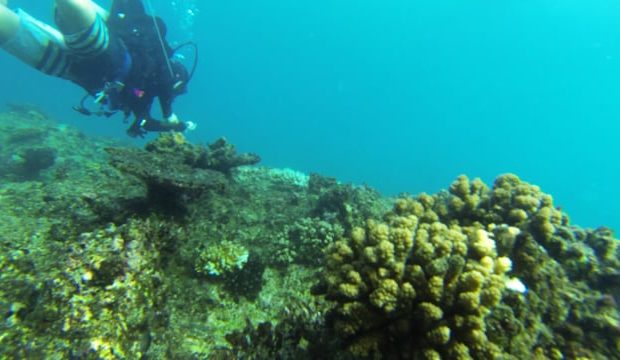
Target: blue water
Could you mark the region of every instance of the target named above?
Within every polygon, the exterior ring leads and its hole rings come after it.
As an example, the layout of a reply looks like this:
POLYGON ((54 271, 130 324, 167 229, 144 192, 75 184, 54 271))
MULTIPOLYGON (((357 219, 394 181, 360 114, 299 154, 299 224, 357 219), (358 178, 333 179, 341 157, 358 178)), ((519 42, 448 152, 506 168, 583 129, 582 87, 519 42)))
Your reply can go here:
MULTIPOLYGON (((192 39, 200 45, 200 64, 187 96, 176 101, 176 112, 184 119, 198 122, 199 128, 189 136, 194 141, 207 142, 224 135, 242 150, 260 153, 265 165, 290 168, 337 177, 342 181, 367 184, 386 194, 432 192, 445 188, 460 173, 490 182, 500 173, 513 172, 554 196, 555 202, 571 215, 572 222, 584 226, 608 226, 620 230, 620 194, 617 135, 620 130, 620 27, 620 2, 608 0, 571 1, 563 0, 446 1, 376 0, 250 1, 181 1, 151 0, 157 12, 170 24, 172 40, 192 39), (181 10, 190 6, 194 16, 181 10)), ((83 93, 72 85, 40 75, 0 53, 4 79, 21 79, 0 85, 0 97, 6 101, 25 101, 39 104, 55 116, 90 133, 126 138, 121 119, 83 118, 69 110, 83 93)), ((51 2, 10 0, 48 21, 51 2)))

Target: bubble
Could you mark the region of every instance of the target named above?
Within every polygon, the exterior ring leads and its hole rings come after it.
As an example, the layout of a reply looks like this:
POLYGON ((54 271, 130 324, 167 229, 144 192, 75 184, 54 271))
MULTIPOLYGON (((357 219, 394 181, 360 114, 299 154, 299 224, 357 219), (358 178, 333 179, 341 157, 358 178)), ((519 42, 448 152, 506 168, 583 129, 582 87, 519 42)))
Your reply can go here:
POLYGON ((198 6, 196 0, 177 0, 170 2, 175 12, 175 18, 178 19, 180 29, 191 38, 193 38, 193 33, 195 22, 195 18, 199 11, 198 6))

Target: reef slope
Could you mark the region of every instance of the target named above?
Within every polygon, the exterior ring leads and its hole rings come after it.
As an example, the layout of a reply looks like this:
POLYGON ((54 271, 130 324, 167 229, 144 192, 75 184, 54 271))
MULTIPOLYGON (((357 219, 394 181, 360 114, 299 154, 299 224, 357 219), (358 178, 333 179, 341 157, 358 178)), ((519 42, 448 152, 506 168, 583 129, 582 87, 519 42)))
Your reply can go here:
POLYGON ((567 215, 554 205, 552 197, 512 174, 500 175, 492 186, 461 176, 440 193, 387 198, 368 187, 341 183, 330 177, 258 166, 258 154, 240 154, 224 138, 207 145, 190 144, 181 134, 164 134, 140 149, 109 140, 88 138, 75 129, 59 124, 34 107, 15 105, 0 115, 0 315, 0 358, 151 359, 356 359, 601 359, 620 358, 620 318, 616 301, 620 300, 620 266, 618 242, 609 228, 584 229, 571 225, 567 215))

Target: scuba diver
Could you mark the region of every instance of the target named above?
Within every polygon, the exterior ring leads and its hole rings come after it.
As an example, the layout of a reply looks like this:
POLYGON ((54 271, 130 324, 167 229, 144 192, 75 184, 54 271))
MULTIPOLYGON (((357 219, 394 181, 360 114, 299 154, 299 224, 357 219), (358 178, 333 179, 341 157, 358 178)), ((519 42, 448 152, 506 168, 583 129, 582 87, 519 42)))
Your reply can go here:
POLYGON ((126 132, 133 137, 143 137, 148 131, 179 131, 192 130, 197 126, 192 122, 181 122, 171 107, 175 97, 187 92, 187 85, 195 69, 195 63, 191 75, 185 67, 173 57, 175 51, 165 39, 166 27, 161 18, 147 13, 141 0, 113 0, 109 13, 91 0, 55 0, 54 12, 57 29, 35 19, 22 10, 13 11, 8 8, 7 0, 0 0, 0 47, 25 63, 44 73, 72 81, 86 90, 87 94, 74 109, 83 114, 110 116, 119 111, 123 112, 126 122, 133 114, 133 120, 126 132), (151 108, 155 98, 158 98, 163 119, 158 121, 151 116, 151 108), (85 101, 91 95, 100 108, 96 112, 85 108, 85 101))

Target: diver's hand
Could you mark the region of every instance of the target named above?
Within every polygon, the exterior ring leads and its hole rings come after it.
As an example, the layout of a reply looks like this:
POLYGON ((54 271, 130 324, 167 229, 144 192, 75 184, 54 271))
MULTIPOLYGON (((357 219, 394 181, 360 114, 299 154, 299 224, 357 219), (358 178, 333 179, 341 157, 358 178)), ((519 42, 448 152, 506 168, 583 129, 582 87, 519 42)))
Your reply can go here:
POLYGON ((147 131, 141 128, 135 128, 131 127, 126 131, 128 135, 134 138, 138 138, 136 137, 143 138, 147 133, 147 131))
POLYGON ((169 125, 172 126, 176 125, 182 122, 180 120, 178 117, 175 113, 173 113, 169 116, 164 118, 164 122, 169 125))
POLYGON ((133 122, 133 123, 126 131, 128 135, 134 138, 138 137, 143 138, 147 133, 147 132, 141 125, 143 124, 144 120, 137 120, 133 122))
POLYGON ((177 131, 191 131, 196 129, 197 125, 195 122, 189 121, 181 121, 175 113, 174 113, 169 116, 164 118, 163 124, 177 131))
POLYGON ((197 128, 197 124, 196 123, 191 121, 188 121, 184 123, 185 125, 185 131, 192 131, 196 129, 197 128))

